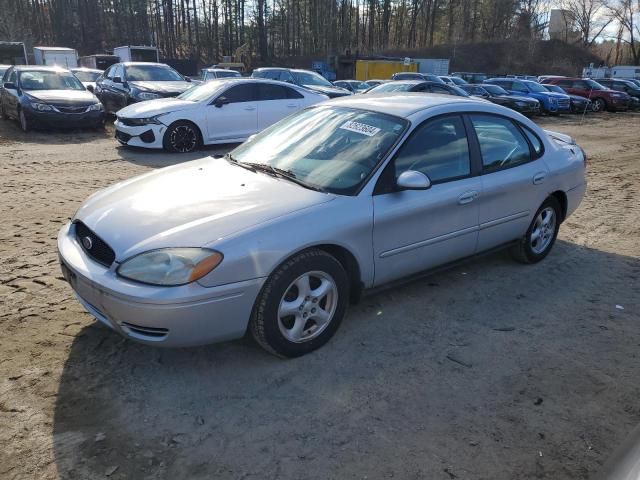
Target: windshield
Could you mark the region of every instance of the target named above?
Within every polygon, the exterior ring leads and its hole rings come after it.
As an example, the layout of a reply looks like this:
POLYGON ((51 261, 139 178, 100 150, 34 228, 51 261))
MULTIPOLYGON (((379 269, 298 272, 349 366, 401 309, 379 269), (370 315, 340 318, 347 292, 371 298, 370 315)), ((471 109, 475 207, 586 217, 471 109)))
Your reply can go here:
POLYGON ((293 73, 297 76, 298 84, 304 85, 327 86, 331 87, 332 85, 330 82, 320 75, 312 72, 307 72, 297 71, 293 73))
POLYGON ((595 90, 607 90, 607 88, 606 88, 600 84, 590 79, 584 79, 585 83, 589 86, 590 89, 595 90))
POLYGON ((526 81, 524 82, 528 87, 530 91, 535 92, 546 92, 549 90, 547 90, 541 85, 535 82, 530 81, 526 81))
POLYGON ((194 86, 177 96, 178 99, 194 102, 201 102, 209 99, 226 88, 229 82, 230 81, 214 81, 194 86))
POLYGON ((0 79, 1 79, 8 68, 9 67, 0 67, 0 79))
POLYGON ((97 79, 101 74, 100 72, 82 71, 75 71, 74 74, 81 82, 95 82, 97 79))
POLYGON ((369 90, 369 93, 390 92, 400 92, 409 91, 417 84, 413 83, 390 82, 388 83, 381 84, 369 90))
POLYGON ((153 65, 131 65, 126 67, 126 77, 128 81, 184 81, 184 79, 178 72, 167 66, 153 65))
POLYGON ((232 70, 225 70, 221 71, 219 70, 215 72, 215 75, 219 78, 227 78, 232 77, 236 78, 241 76, 239 72, 232 70))
POLYGON ((241 145, 231 152, 231 158, 242 163, 256 163, 265 164, 289 173, 305 184, 337 194, 354 195, 404 131, 407 124, 405 120, 385 114, 353 109, 326 106, 308 109, 288 117, 265 130, 253 139, 241 145))
POLYGON ((494 85, 485 84, 481 86, 488 92, 493 95, 508 95, 508 92, 503 88, 499 86, 495 85, 494 85))
POLYGON ((566 94, 566 93, 560 86, 554 85, 549 85, 545 84, 544 86, 547 90, 558 93, 566 94))
POLYGON ((85 90, 84 86, 72 73, 64 71, 25 71, 20 73, 20 87, 24 90, 85 90))
POLYGON ((458 77, 449 77, 450 80, 457 85, 465 85, 469 82, 467 82, 463 79, 458 77))
POLYGON ((452 94, 455 94, 459 96, 468 97, 471 95, 460 87, 452 85, 449 85, 449 88, 452 92, 452 94))
POLYGON ((357 90, 365 90, 373 86, 374 85, 369 85, 368 83, 364 82, 351 82, 352 87, 357 90))

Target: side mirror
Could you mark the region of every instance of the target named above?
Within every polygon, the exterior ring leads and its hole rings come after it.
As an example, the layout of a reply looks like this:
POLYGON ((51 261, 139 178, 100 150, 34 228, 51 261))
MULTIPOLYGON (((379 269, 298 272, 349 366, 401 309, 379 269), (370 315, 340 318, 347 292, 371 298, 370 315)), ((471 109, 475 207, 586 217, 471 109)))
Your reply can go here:
POLYGON ((113 77, 112 81, 119 84, 123 83, 122 78, 119 76, 115 76, 117 77, 113 77))
POLYGON ((93 93, 94 91, 94 90, 93 86, 90 85, 86 87, 87 90, 93 93))
POLYGON ((3 85, 4 88, 7 89, 13 89, 13 90, 17 89, 16 84, 13 82, 5 82, 3 85))
POLYGON ((425 190, 431 188, 431 182, 428 176, 418 171, 409 170, 400 174, 397 180, 396 184, 399 190, 425 190))
POLYGON ((213 103, 213 105, 218 108, 221 108, 222 106, 230 103, 228 99, 226 97, 222 96, 219 96, 213 103))

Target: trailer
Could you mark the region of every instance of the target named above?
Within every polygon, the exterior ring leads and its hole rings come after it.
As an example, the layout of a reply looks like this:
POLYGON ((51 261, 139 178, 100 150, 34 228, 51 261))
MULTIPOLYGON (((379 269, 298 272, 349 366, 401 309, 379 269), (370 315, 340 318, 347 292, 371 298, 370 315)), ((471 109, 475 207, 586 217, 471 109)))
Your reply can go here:
POLYGON ((640 79, 640 66, 625 66, 622 65, 618 66, 611 67, 611 78, 630 79, 640 79))
POLYGON ((118 57, 120 62, 159 62, 159 53, 157 48, 153 46, 123 46, 114 48, 113 54, 118 57))
POLYGON ((77 51, 74 49, 63 47, 46 47, 41 46, 33 48, 34 58, 34 63, 37 65, 55 65, 67 68, 76 68, 78 65, 77 61, 78 57, 77 51))
POLYGON ((421 73, 433 74, 439 76, 444 76, 448 75, 449 71, 449 59, 435 59, 417 58, 414 60, 418 65, 418 72, 421 73))
POLYGON ((119 62, 119 57, 114 55, 102 54, 96 54, 87 56, 80 57, 78 61, 79 65, 82 67, 101 70, 105 70, 112 65, 119 62))
POLYGON ((0 41, 0 64, 9 65, 24 65, 28 64, 28 60, 25 45, 23 42, 16 42, 0 41))

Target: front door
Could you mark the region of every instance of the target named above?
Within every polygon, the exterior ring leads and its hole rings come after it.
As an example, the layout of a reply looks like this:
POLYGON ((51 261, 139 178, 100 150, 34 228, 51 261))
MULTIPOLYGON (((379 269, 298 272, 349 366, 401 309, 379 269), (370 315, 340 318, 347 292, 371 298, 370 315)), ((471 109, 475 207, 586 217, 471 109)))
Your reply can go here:
POLYGON ((248 82, 232 86, 220 94, 217 99, 224 98, 226 103, 219 107, 214 105, 215 99, 207 108, 207 135, 210 142, 221 142, 226 140, 230 141, 247 138, 258 131, 257 118, 258 105, 256 83, 248 82))
POLYGON ((460 115, 448 115, 429 120, 417 127, 395 157, 387 166, 381 176, 373 198, 374 212, 373 244, 375 268, 375 284, 380 285, 398 278, 443 264, 475 253, 478 234, 478 198, 481 194, 481 179, 477 174, 480 166, 472 160, 464 121, 460 115), (397 191, 396 180, 401 173, 409 170, 419 171, 428 176, 432 183, 430 189, 397 191))

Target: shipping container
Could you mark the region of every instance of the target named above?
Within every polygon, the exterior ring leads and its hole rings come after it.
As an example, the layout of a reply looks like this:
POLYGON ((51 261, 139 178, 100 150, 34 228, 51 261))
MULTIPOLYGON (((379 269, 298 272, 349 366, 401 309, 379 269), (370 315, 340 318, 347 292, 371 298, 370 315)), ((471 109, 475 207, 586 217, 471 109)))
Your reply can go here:
POLYGON ((0 41, 0 64, 9 65, 24 65, 28 63, 25 45, 21 42, 10 42, 0 41))
POLYGON ((415 62, 379 60, 356 60, 356 68, 355 79, 362 81, 365 81, 371 79, 390 79, 393 74, 399 72, 417 72, 418 66, 415 62))
POLYGON ((78 58, 77 51, 74 49, 63 47, 44 47, 41 46, 33 48, 34 58, 34 63, 37 65, 43 65, 52 66, 54 65, 66 68, 76 68, 78 65, 77 60, 78 58))
POLYGON ((119 62, 119 57, 114 55, 100 54, 96 54, 94 55, 85 56, 79 58, 79 65, 82 67, 94 69, 105 70, 110 66, 114 64, 119 62))
POLYGON ((114 55, 118 57, 120 62, 159 62, 159 53, 157 48, 152 46, 123 46, 117 47, 113 50, 114 55))

